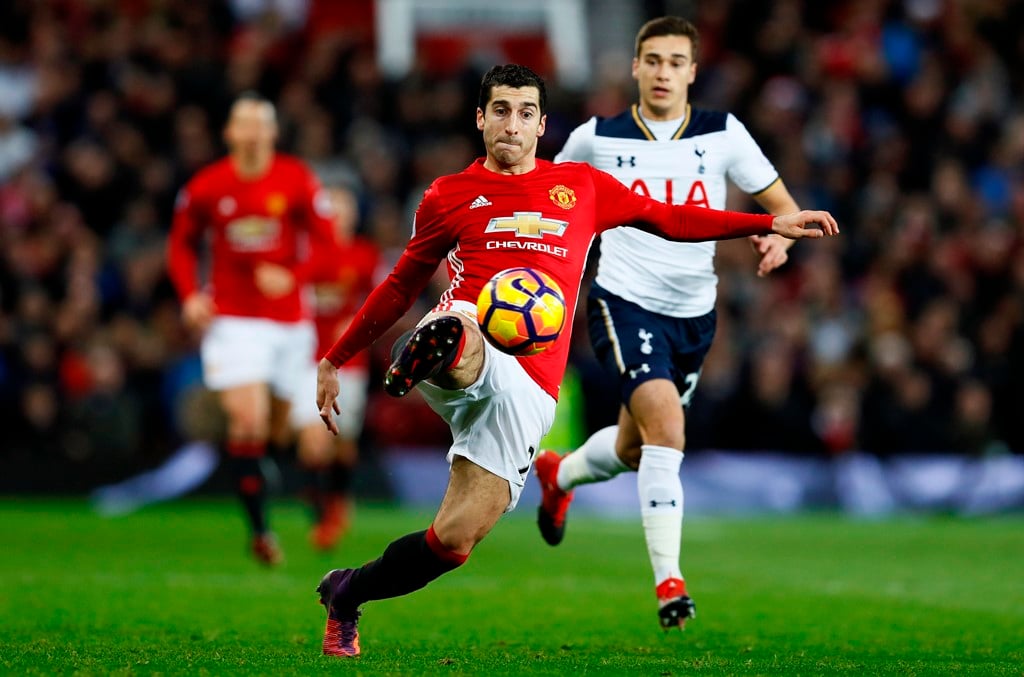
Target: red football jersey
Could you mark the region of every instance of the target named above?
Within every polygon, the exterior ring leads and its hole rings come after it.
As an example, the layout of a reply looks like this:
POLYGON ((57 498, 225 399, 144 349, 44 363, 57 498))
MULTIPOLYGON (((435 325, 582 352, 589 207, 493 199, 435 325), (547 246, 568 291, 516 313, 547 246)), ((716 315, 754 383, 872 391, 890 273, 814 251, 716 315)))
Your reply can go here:
MULTIPOLYGON (((316 275, 313 281, 313 313, 318 341, 317 355, 321 355, 328 350, 336 339, 344 330, 375 285, 375 275, 381 259, 380 251, 373 241, 357 235, 348 243, 340 244, 337 256, 324 270, 316 275)), ((347 362, 347 366, 367 366, 369 362, 368 351, 362 351, 347 362)))
MULTIPOLYGON (((487 170, 481 158, 460 173, 439 178, 427 190, 417 212, 413 233, 401 260, 386 281, 373 292, 351 326, 325 356, 337 366, 382 333, 409 308, 438 262, 446 258, 451 282, 440 302, 460 300, 475 303, 482 286, 496 273, 509 267, 530 267, 546 272, 559 284, 566 298, 568 319, 573 317, 588 250, 595 236, 611 227, 628 224, 659 232, 675 240, 698 241, 771 233, 772 216, 715 211, 701 207, 667 204, 632 192, 612 176, 585 163, 537 161, 535 170, 512 176, 487 170)), ((537 355, 518 358, 524 369, 547 392, 556 398, 569 353, 571 326, 567 327, 551 347, 537 355)))
POLYGON ((336 250, 331 222, 331 205, 314 174, 298 159, 282 154, 276 154, 267 173, 256 179, 244 179, 239 176, 230 158, 226 157, 201 170, 179 193, 168 245, 168 259, 170 276, 182 301, 199 289, 199 252, 204 237, 209 236, 210 260, 209 282, 218 314, 262 318, 292 323, 310 316, 302 301, 302 288, 319 258, 332 257, 336 250), (290 268, 297 281, 291 292, 276 298, 268 298, 256 287, 254 269, 262 261, 290 268))

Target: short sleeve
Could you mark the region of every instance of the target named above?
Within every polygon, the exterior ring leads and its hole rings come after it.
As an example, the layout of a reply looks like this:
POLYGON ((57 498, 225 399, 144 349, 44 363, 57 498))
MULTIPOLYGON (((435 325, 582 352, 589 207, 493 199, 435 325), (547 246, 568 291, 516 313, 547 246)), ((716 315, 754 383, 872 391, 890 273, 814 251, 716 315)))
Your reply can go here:
POLYGON ((745 126, 733 114, 727 116, 726 128, 732 159, 727 170, 727 175, 740 189, 749 194, 756 194, 766 189, 779 178, 778 172, 762 151, 745 126))
POLYGON ((570 161, 593 163, 593 141, 596 131, 596 118, 592 117, 589 121, 573 130, 562 149, 554 158, 554 162, 558 163, 570 161))

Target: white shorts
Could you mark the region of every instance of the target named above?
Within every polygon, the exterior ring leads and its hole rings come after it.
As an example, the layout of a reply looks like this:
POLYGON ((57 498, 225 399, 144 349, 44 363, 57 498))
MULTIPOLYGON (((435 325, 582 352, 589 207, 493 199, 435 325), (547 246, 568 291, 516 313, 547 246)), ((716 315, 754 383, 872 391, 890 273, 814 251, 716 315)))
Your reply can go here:
POLYGON ((253 383, 268 383, 276 397, 293 401, 300 389, 304 371, 314 358, 316 336, 311 322, 288 323, 256 318, 222 316, 214 319, 202 340, 200 350, 203 368, 203 381, 208 389, 215 391, 253 383))
MULTIPOLYGON (((553 424, 556 401, 529 376, 515 357, 501 352, 484 340, 485 353, 483 370, 476 382, 463 390, 447 390, 424 381, 417 386, 429 406, 448 423, 452 430, 453 442, 447 457, 450 464, 456 455, 464 457, 475 464, 508 481, 510 490, 510 501, 505 512, 511 511, 517 504, 541 440, 553 424)), ((452 310, 463 311, 460 306, 452 310)))
MULTIPOLYGON (((350 439, 355 439, 361 434, 366 406, 369 380, 368 371, 365 367, 343 367, 338 372, 340 392, 336 400, 341 410, 341 414, 335 414, 334 418, 341 436, 350 439)), ((317 365, 314 364, 307 367, 303 376, 300 390, 292 403, 290 414, 290 423, 296 430, 315 422, 322 425, 316 404, 317 365)))

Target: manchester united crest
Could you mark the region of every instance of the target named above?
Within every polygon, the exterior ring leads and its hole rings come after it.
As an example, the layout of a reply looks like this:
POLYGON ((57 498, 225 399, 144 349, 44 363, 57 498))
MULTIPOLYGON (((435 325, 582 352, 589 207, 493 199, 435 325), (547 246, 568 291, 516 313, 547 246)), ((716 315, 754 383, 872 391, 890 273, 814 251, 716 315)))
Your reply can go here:
POLYGON ((554 204, 566 210, 573 208, 577 201, 574 191, 564 185, 558 184, 549 190, 549 197, 554 204))
POLYGON ((280 193, 275 193, 268 194, 266 201, 266 210, 271 216, 280 217, 287 209, 287 199, 285 195, 280 193))

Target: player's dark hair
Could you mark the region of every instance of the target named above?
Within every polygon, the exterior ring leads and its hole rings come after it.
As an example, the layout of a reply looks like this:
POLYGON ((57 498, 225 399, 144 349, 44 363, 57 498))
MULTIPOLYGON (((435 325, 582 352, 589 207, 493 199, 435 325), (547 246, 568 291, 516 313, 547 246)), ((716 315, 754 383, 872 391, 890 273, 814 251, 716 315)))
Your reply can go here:
POLYGON ((696 26, 688 20, 677 16, 663 16, 651 20, 644 24, 639 30, 636 37, 635 46, 636 57, 640 57, 642 43, 650 38, 664 36, 685 36, 691 40, 693 62, 697 63, 700 40, 699 32, 696 26))
POLYGON ((492 67, 483 77, 480 88, 478 103, 479 109, 485 111, 491 97, 495 86, 505 86, 513 88, 534 87, 538 89, 540 114, 546 114, 546 91, 543 79, 532 70, 524 66, 516 64, 506 64, 492 67))
POLYGON ((235 97, 235 102, 240 102, 244 101, 251 102, 265 103, 273 105, 271 101, 256 90, 244 90, 235 97))

